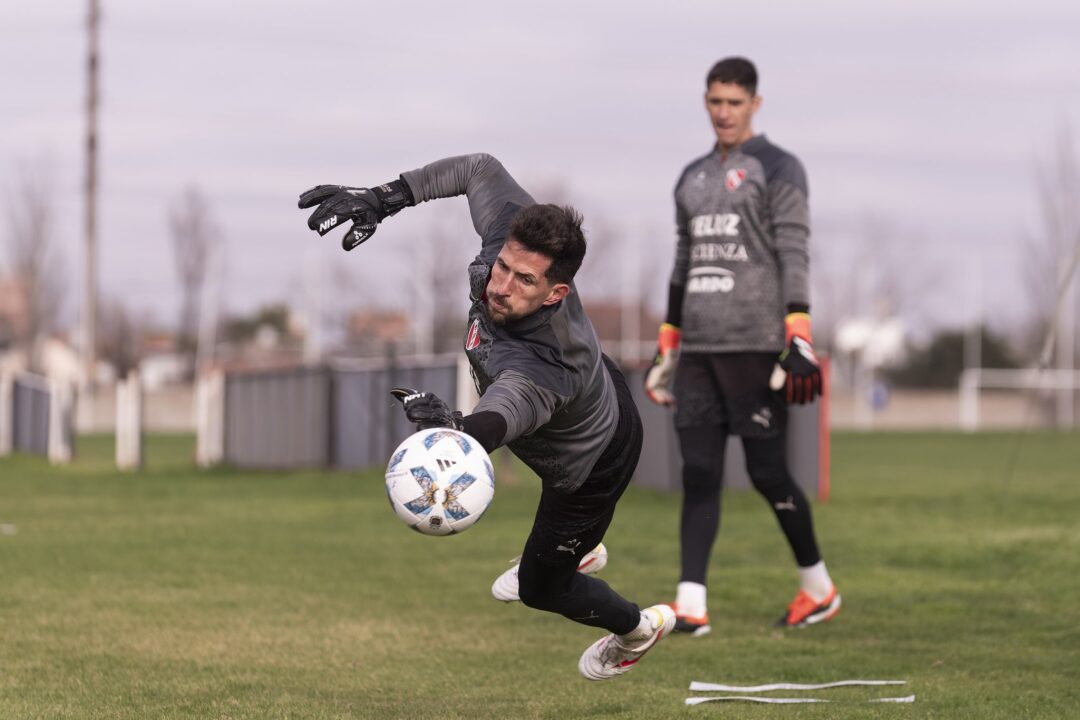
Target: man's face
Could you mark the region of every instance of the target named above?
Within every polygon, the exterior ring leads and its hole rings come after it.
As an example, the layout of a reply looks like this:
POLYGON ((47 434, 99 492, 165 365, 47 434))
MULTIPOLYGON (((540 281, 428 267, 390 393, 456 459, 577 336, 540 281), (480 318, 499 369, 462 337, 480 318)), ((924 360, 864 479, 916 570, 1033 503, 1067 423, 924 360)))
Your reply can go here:
POLYGON ((708 88, 705 97, 705 104, 721 149, 729 149, 748 140, 753 136, 752 118, 761 105, 761 97, 757 95, 752 96, 744 87, 734 83, 713 82, 708 88))
POLYGON ((504 244, 492 268, 486 289, 487 307, 490 316, 495 323, 500 325, 523 318, 535 312, 543 306, 556 303, 569 293, 569 285, 562 283, 551 284, 545 275, 551 263, 551 259, 545 255, 528 250, 520 243, 511 237, 504 244))

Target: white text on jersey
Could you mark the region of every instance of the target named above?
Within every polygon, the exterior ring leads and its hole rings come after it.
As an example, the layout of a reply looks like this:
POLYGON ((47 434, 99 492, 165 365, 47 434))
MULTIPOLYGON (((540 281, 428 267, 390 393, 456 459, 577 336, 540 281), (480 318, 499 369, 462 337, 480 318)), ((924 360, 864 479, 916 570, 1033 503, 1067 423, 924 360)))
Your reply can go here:
POLYGON ((737 213, 721 213, 695 216, 690 220, 690 229, 692 237, 713 237, 718 236, 735 237, 739 235, 738 227, 741 219, 737 213))
POLYGON ((693 245, 691 252, 691 260, 697 262, 734 261, 744 262, 748 261, 747 251, 743 244, 735 242, 715 243, 707 242, 693 245))

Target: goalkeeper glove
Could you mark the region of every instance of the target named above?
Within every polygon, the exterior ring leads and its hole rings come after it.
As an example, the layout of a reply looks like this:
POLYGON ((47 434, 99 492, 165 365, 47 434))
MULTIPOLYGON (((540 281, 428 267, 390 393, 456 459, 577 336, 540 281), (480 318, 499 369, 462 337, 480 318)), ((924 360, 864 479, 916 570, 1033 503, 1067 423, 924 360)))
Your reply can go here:
POLYGON ((653 365, 646 374, 645 381, 645 391, 650 400, 661 405, 673 405, 675 400, 672 390, 674 374, 677 364, 681 333, 678 327, 665 322, 660 327, 657 345, 657 351, 653 365))
POLYGON ((341 242, 346 252, 353 249, 371 237, 382 220, 413 204, 413 198, 407 184, 402 180, 395 180, 372 189, 333 185, 318 185, 301 194, 298 203, 299 208, 318 207, 308 219, 308 227, 323 236, 348 220, 353 223, 341 242))
POLYGON ((786 347, 781 353, 776 367, 770 380, 770 387, 774 390, 778 390, 785 385, 784 379, 786 375, 786 395, 788 404, 804 404, 812 401, 822 393, 822 377, 819 364, 813 351, 809 314, 800 312, 788 313, 785 319, 786 347))
POLYGON ((434 394, 407 388, 393 388, 390 393, 401 402, 408 420, 416 424, 418 430, 445 427, 463 431, 464 427, 463 416, 460 411, 451 411, 450 407, 440 398, 434 394))

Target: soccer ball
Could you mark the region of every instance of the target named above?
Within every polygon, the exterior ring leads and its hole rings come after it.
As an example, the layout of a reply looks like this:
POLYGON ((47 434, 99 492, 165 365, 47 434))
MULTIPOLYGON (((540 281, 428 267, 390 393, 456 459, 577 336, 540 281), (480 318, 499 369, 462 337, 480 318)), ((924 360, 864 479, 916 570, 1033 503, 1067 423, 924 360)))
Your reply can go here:
POLYGON ((385 475, 387 495, 395 514, 412 529, 427 535, 445 535, 462 532, 477 522, 491 503, 494 492, 494 473, 489 456, 477 440, 462 432, 447 428, 435 428, 417 432, 400 444, 391 457, 385 475))

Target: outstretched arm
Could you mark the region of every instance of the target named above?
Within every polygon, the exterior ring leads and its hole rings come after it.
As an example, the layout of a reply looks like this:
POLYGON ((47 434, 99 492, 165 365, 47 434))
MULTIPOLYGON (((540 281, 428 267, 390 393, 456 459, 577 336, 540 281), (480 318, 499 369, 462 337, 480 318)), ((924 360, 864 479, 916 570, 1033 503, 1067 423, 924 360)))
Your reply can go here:
POLYGON ((402 403, 407 419, 416 424, 418 430, 436 427, 449 427, 463 431, 474 437, 489 452, 522 436, 534 432, 548 421, 552 415, 565 401, 557 392, 541 387, 528 377, 518 372, 508 371, 501 374, 488 388, 471 414, 463 416, 461 412, 453 411, 447 403, 434 394, 406 388, 394 388, 390 393, 402 403))
POLYGON ((505 207, 518 208, 533 204, 533 200, 516 182, 495 157, 480 153, 443 159, 401 175, 399 179, 371 188, 330 185, 319 185, 302 193, 298 203, 300 208, 317 207, 308 220, 309 228, 323 235, 352 223, 343 240, 343 248, 351 250, 371 237, 381 221, 406 207, 429 200, 465 194, 468 198, 474 226, 485 242, 495 240, 500 220, 506 221, 505 207))
POLYGON ((532 197, 525 192, 498 160, 485 152, 443 159, 409 172, 403 173, 401 177, 408 187, 416 203, 461 195, 467 195, 474 228, 482 238, 488 238, 503 209, 509 204, 519 208, 534 204, 532 197))

